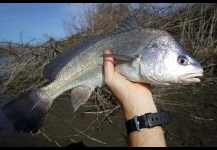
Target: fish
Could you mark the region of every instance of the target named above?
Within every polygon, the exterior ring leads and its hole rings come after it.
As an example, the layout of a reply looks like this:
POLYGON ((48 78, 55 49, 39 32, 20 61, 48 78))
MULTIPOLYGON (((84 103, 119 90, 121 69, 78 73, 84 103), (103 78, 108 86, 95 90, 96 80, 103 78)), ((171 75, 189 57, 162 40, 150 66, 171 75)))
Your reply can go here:
POLYGON ((128 15, 120 24, 116 29, 106 34, 95 36, 85 39, 74 45, 60 54, 46 65, 43 70, 43 76, 50 81, 47 85, 33 89, 28 92, 21 95, 9 102, 3 107, 2 111, 14 126, 15 131, 19 131, 25 133, 36 134, 41 127, 51 107, 53 102, 58 96, 71 89, 71 100, 74 112, 82 105, 87 102, 95 88, 105 86, 104 80, 103 63, 103 57, 114 57, 116 63, 115 66, 115 70, 124 76, 129 80, 134 82, 147 83, 153 85, 160 86, 183 85, 200 82, 200 79, 203 75, 203 69, 199 62, 186 50, 178 42, 168 31, 155 27, 143 26, 135 15, 128 15), (103 54, 103 51, 108 49, 111 50, 112 54, 103 54))

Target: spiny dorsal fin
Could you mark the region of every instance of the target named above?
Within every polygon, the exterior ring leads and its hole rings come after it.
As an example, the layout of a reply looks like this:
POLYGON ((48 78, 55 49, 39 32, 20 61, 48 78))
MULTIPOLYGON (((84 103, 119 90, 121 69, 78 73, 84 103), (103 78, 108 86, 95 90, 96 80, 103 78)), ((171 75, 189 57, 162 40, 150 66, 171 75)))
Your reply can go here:
POLYGON ((143 25, 139 22, 139 21, 135 15, 129 15, 128 17, 124 19, 118 27, 118 28, 111 32, 110 34, 114 34, 123 32, 129 30, 140 27, 141 26, 143 25))

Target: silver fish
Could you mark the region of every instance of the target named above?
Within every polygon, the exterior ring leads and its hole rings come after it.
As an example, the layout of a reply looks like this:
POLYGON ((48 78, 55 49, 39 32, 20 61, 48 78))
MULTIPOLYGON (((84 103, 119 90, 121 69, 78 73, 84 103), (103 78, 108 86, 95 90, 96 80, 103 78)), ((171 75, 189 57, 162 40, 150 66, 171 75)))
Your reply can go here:
POLYGON ((117 63, 115 69, 130 80, 136 82, 147 83, 160 86, 184 84, 188 84, 201 81, 198 77, 203 76, 203 70, 201 66, 174 38, 171 34, 164 30, 158 28, 148 27, 143 27, 135 16, 129 16, 125 19, 124 19, 117 29, 107 34, 89 38, 82 41, 62 53, 45 66, 43 73, 44 77, 50 80, 50 83, 44 87, 35 89, 9 102, 3 107, 3 111, 14 125, 15 130, 34 134, 39 130, 52 104, 53 100, 65 91, 72 89, 71 98, 74 110, 75 112, 83 103, 84 105, 95 88, 104 86, 104 79, 102 63, 103 65, 103 58, 102 59, 103 50, 108 49, 112 51, 112 55, 103 55, 103 57, 115 57, 117 63))

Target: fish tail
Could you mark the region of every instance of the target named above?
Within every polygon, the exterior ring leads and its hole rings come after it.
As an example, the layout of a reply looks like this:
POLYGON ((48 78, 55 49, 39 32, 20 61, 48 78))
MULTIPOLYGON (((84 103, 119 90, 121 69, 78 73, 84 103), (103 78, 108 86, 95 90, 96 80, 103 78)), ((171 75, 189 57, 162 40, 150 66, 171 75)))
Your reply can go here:
POLYGON ((20 131, 24 133, 28 133, 35 134, 39 130, 42 125, 44 120, 47 115, 48 111, 52 104, 52 101, 48 100, 45 99, 40 96, 41 89, 36 89, 16 98, 5 105, 2 109, 3 112, 11 122, 14 126, 15 131, 20 131))

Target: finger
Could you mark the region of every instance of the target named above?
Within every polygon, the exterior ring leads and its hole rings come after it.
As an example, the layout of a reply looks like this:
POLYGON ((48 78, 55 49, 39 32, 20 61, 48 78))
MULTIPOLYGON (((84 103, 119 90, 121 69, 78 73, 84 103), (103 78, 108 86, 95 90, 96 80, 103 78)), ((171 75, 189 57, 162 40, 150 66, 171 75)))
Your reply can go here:
MULTIPOLYGON (((111 81, 114 75, 114 61, 113 57, 106 57, 102 58, 104 59, 103 63, 104 69, 105 83, 107 83, 111 81)), ((106 50, 105 49, 104 54, 111 54, 111 51, 110 50, 106 50)))

